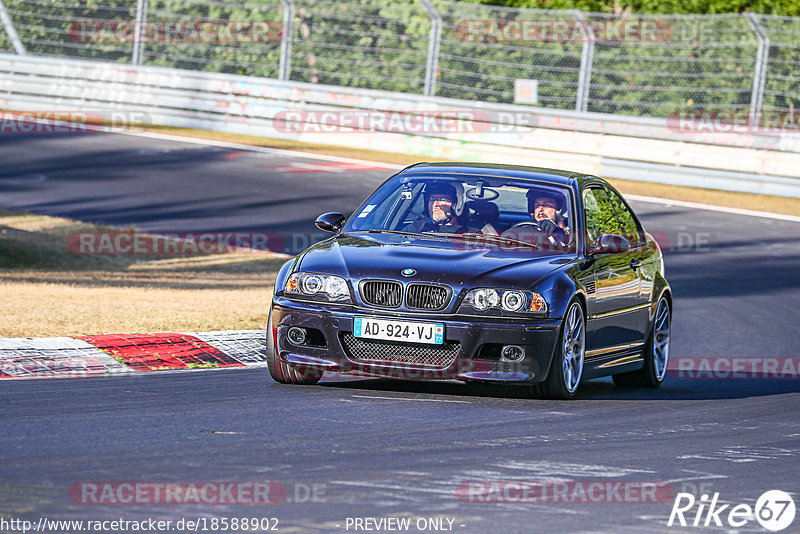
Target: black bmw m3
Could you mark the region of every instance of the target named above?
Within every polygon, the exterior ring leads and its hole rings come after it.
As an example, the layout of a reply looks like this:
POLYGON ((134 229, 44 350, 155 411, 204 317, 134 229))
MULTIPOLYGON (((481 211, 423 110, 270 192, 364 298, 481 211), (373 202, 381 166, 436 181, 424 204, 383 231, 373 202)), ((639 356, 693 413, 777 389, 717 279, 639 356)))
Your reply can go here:
POLYGON ((436 163, 412 165, 389 178, 348 218, 338 213, 322 214, 315 225, 334 234, 285 263, 277 277, 267 328, 269 370, 272 378, 281 383, 314 384, 327 372, 405 379, 479 381, 531 386, 539 395, 566 400, 575 396, 581 381, 611 375, 618 385, 658 387, 665 377, 669 355, 672 300, 659 245, 646 231, 624 198, 602 178, 567 171, 495 164, 436 163))

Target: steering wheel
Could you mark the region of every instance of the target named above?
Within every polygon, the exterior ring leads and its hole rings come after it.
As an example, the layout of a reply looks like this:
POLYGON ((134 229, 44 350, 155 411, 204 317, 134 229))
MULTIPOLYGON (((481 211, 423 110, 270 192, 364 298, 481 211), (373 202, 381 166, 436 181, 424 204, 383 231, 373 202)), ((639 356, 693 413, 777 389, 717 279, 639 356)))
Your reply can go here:
POLYGON ((512 226, 506 231, 517 228, 530 228, 540 232, 545 232, 540 227, 537 221, 523 221, 517 223, 512 226))
POLYGON ((541 226, 539 221, 523 221, 516 224, 511 227, 502 234, 505 234, 513 230, 519 230, 528 229, 537 231, 547 238, 552 244, 556 244, 557 241, 566 246, 571 240, 571 235, 565 230, 549 219, 547 219, 540 222, 545 222, 546 220, 545 229, 541 226))

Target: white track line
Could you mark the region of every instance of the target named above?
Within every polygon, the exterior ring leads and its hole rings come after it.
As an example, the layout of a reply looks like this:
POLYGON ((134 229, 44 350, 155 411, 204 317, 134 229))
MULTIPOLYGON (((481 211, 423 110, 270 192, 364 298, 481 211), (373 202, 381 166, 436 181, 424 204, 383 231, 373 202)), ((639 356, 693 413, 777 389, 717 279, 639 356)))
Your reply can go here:
POLYGON ((631 200, 666 205, 670 205, 728 213, 740 215, 767 218, 795 222, 800 222, 800 217, 796 216, 749 210, 691 202, 666 199, 654 197, 634 195, 624 195, 625 198, 631 200))
POLYGON ((183 136, 151 132, 115 131, 112 133, 163 140, 167 140, 211 146, 264 153, 274 155, 278 155, 296 158, 299 157, 313 159, 351 163, 373 166, 380 166, 392 170, 399 170, 405 168, 406 166, 373 161, 304 152, 298 150, 294 150, 271 148, 213 140, 196 138, 183 136))

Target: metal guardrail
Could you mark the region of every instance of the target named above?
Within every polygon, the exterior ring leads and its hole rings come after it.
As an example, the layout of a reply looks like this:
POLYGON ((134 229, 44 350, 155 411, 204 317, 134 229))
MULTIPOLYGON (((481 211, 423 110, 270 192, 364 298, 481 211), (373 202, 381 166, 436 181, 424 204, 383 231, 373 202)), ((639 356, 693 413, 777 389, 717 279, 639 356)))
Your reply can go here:
MULTIPOLYGON (((121 81, 135 85, 195 91, 191 100, 203 98, 203 92, 227 94, 246 99, 251 96, 265 99, 259 103, 272 102, 275 111, 297 109, 300 102, 318 105, 317 109, 344 109, 348 108, 414 112, 457 111, 484 113, 498 120, 539 128, 714 145, 791 152, 800 152, 799 136, 791 134, 767 134, 733 135, 726 133, 699 133, 674 131, 665 119, 620 116, 608 114, 575 112, 523 106, 482 102, 342 87, 336 87, 243 76, 151 67, 132 68, 125 65, 35 57, 24 58, 0 53, 0 72, 60 77, 66 79, 94 81, 109 83, 121 81)), ((17 87, 5 87, 6 94, 25 93, 17 87)), ((41 91, 36 85, 32 90, 41 91)))
MULTIPOLYGON (((0 109, 57 111, 64 110, 135 112, 155 124, 206 129, 438 157, 552 166, 613 177, 800 197, 800 152, 776 149, 780 139, 743 137, 739 145, 722 146, 691 142, 686 136, 671 131, 664 120, 643 118, 628 120, 610 115, 558 112, 537 108, 327 86, 229 74, 206 73, 154 67, 0 54, 0 109), (509 131, 486 130, 473 133, 445 132, 339 132, 334 134, 281 128, 275 116, 288 110, 309 111, 329 111, 334 109, 419 113, 459 110, 476 112, 493 127, 506 115, 518 121, 524 112, 528 126, 516 125, 509 131)), ((733 142, 743 136, 726 136, 733 142)))

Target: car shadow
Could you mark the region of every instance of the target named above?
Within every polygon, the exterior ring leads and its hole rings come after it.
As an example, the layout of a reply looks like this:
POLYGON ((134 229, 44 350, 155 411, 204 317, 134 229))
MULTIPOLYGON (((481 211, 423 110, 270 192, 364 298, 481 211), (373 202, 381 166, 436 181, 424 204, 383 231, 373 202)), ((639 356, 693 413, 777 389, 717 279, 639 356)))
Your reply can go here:
MULTIPOLYGON (((622 387, 614 385, 610 377, 583 382, 575 401, 602 400, 631 401, 654 400, 717 400, 746 398, 800 392, 800 379, 688 379, 667 377, 660 388, 640 388, 622 387)), ((319 386, 335 389, 376 392, 429 394, 440 396, 545 400, 532 391, 529 386, 508 386, 479 383, 463 383, 454 381, 424 382, 393 379, 348 377, 344 378, 324 378, 319 386)))

